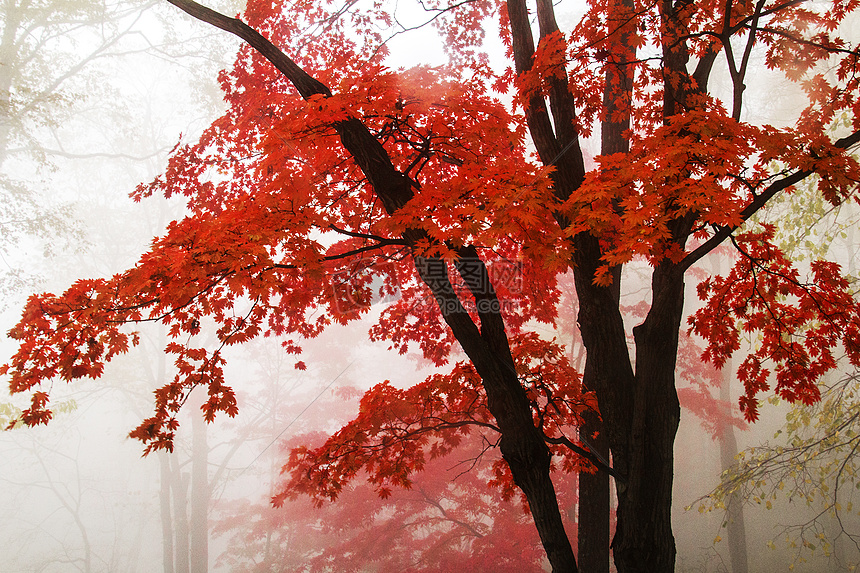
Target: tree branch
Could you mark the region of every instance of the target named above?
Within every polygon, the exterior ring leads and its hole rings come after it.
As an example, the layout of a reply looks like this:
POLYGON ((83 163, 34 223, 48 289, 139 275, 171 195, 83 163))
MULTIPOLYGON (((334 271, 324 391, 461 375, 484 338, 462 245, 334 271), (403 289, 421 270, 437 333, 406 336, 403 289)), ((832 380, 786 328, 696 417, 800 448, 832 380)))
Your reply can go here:
MULTIPOLYGON (((677 265, 677 269, 682 272, 686 270, 717 247, 737 230, 745 222, 759 211, 775 196, 789 187, 798 183, 815 172, 812 170, 802 170, 789 175, 773 183, 757 196, 741 211, 740 217, 743 222, 739 225, 722 227, 717 230, 712 237, 684 257, 677 265)), ((860 130, 833 143, 834 147, 845 149, 860 142, 860 130)))
POLYGON ((360 238, 377 241, 381 245, 406 245, 407 243, 403 240, 392 239, 376 235, 354 232, 339 228, 333 224, 329 224, 328 228, 338 233, 355 238, 360 238))
MULTIPOLYGON (((332 261, 346 258, 369 251, 378 249, 392 245, 406 245, 406 241, 400 241, 386 240, 386 241, 371 245, 369 245, 334 255, 328 255, 323 257, 319 260, 328 261, 332 261)), ((303 265, 299 265, 288 263, 284 264, 273 264, 268 268, 277 269, 298 269, 303 268, 303 265)))
POLYGON ((579 455, 589 460, 594 466, 603 471, 605 471, 614 478, 622 483, 626 483, 626 479, 617 472, 610 466, 604 463, 596 454, 577 445, 565 436, 555 438, 551 438, 545 435, 545 441, 552 444, 557 444, 564 445, 579 455))
POLYGON ((192 0, 166 0, 193 17, 235 35, 244 40, 283 73, 305 99, 317 94, 331 97, 331 91, 323 84, 309 75, 272 43, 258 32, 237 18, 231 18, 197 3, 192 0))
MULTIPOLYGON (((341 139, 342 143, 367 178, 387 212, 391 214, 411 199, 413 195, 413 188, 418 188, 417 184, 395 168, 382 145, 359 119, 353 117, 334 123, 334 127, 341 139)), ((235 35, 244 40, 288 79, 306 101, 314 96, 330 97, 332 93, 328 87, 311 76, 283 52, 258 32, 239 19, 231 18, 190 0, 166 0, 194 18, 235 35)))

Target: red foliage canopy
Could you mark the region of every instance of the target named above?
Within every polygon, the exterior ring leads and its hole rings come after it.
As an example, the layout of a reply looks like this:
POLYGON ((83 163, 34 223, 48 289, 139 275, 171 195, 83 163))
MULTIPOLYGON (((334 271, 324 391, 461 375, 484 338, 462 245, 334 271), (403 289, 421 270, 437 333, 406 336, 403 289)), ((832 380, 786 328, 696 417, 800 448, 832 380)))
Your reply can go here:
MULTIPOLYGON (((533 467, 549 468, 550 449, 573 468, 579 446, 569 433, 589 401, 559 347, 528 334, 528 325, 556 317, 557 274, 572 268, 580 304, 579 320, 589 360, 583 373, 609 428, 613 461, 630 486, 620 493, 619 514, 650 516, 652 502, 667 510, 671 487, 671 445, 677 426, 674 372, 685 272, 719 245, 731 240, 741 254, 728 276, 707 279, 698 289, 705 306, 691 317, 693 329, 708 340, 704 357, 721 365, 739 346, 740 331, 760 341, 737 372, 747 388, 740 404, 749 420, 757 417, 757 396, 773 383, 780 396, 810 402, 818 398, 815 381, 835 364, 839 351, 860 366, 860 306, 835 263, 815 262, 807 279, 772 243, 772 227, 752 224, 769 200, 814 174, 823 197, 836 206, 855 196, 860 167, 850 151, 860 140, 860 51, 838 31, 858 6, 858 0, 804 1, 594 2, 569 34, 559 31, 552 2, 537 0, 537 44, 524 1, 422 2, 446 42, 450 65, 394 71, 385 66, 384 31, 397 26, 397 2, 348 3, 295 0, 288 5, 250 0, 242 21, 222 16, 189 0, 168 0, 191 15, 246 39, 234 66, 220 77, 229 109, 194 143, 177 145, 164 175, 133 193, 136 200, 154 194, 186 196, 188 217, 171 225, 134 267, 109 279, 79 281, 63 294, 34 295, 11 334, 21 346, 5 368, 13 392, 33 392, 22 420, 33 425, 50 420, 45 381, 100 376, 105 363, 137 341, 125 325, 157 320, 169 325, 178 375, 156 393, 156 412, 131 433, 150 449, 171 447, 178 409, 195 385, 209 389, 203 415, 236 414, 236 400, 222 373, 222 348, 260 336, 278 336, 288 352, 299 353, 301 339, 364 314, 372 297, 400 292, 370 332, 402 352, 414 344, 438 366, 446 363, 455 340, 471 360, 406 391, 379 384, 368 393, 358 418, 318 449, 294 451, 287 469, 295 470, 288 491, 332 498, 362 468, 386 495, 388 484, 409 485, 411 472, 455 445, 466 425, 496 426, 516 482, 537 500, 548 479, 530 474, 533 467), (792 126, 780 128, 744 119, 745 91, 751 69, 761 66, 798 84, 806 98, 792 126), (653 266, 651 306, 635 331, 636 365, 630 360, 616 293, 622 265, 639 260, 653 266), (482 43, 487 19, 498 19, 508 62, 498 71, 482 43), (579 141, 600 125, 604 152, 587 174, 579 141), (220 347, 204 349, 196 340, 203 319, 215 321, 220 347), (716 91, 709 83, 719 57, 731 83, 730 93, 716 91), (640 502, 639 493, 656 482, 668 493, 640 502), (504 278, 511 264, 520 280, 504 278), (843 116, 848 128, 830 129, 843 116), (644 463, 656 457, 667 466, 644 463)), ((614 546, 623 561, 654 554, 653 570, 672 567, 674 545, 631 518, 614 546)))

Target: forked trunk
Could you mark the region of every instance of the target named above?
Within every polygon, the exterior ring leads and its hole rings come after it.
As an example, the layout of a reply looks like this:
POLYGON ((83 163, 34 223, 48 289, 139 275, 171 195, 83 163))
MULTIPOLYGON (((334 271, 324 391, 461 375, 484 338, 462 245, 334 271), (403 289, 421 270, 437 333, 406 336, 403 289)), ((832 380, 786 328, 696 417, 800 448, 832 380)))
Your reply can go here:
POLYGON ((673 573, 676 551, 671 526, 671 510, 673 474, 673 445, 680 417, 680 408, 674 384, 674 371, 683 301, 683 277, 669 266, 655 268, 653 284, 654 302, 646 320, 634 330, 636 350, 636 370, 634 374, 627 348, 627 341, 619 309, 612 289, 592 285, 593 268, 600 259, 592 256, 599 251, 595 240, 584 238, 579 241, 577 253, 577 290, 580 302, 579 324, 588 353, 585 376, 596 390, 615 469, 623 478, 616 481, 618 500, 616 532, 612 542, 613 558, 619 573, 673 573))
POLYGON ((680 407, 675 386, 675 368, 680 323, 683 309, 683 275, 667 264, 655 268, 652 282, 653 302, 645 321, 634 329, 636 352, 636 369, 632 421, 627 443, 624 448, 628 453, 627 483, 619 491, 618 524, 612 545, 618 573, 670 573, 674 571, 676 550, 671 524, 672 489, 674 464, 673 447, 680 419, 680 407))

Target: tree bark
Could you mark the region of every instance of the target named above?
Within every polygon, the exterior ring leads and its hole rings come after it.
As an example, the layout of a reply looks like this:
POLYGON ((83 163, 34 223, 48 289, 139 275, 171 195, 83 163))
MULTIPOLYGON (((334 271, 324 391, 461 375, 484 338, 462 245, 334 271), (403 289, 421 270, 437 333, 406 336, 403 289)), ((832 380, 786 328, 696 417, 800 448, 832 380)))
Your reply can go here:
POLYGON ((474 297, 480 321, 480 330, 462 305, 449 280, 445 261, 435 258, 415 257, 416 268, 421 278, 433 294, 445 320, 481 377, 487 396, 489 410, 495 418, 501 432, 500 447, 502 454, 510 469, 514 482, 525 494, 538 532, 554 573, 578 571, 572 547, 563 525, 554 486, 550 477, 550 452, 542 434, 534 424, 530 404, 516 371, 499 308, 499 302, 488 276, 486 268, 473 246, 462 249, 455 266, 474 297))
MULTIPOLYGON (((667 262, 660 263, 655 270, 652 283, 653 303, 646 320, 633 331, 637 353, 635 375, 628 352, 626 336, 618 302, 619 269, 613 269, 613 286, 598 286, 593 281, 597 269, 604 261, 599 239, 587 232, 573 236, 574 252, 572 265, 580 308, 578 320, 587 353, 584 382, 595 390, 609 441, 616 472, 625 477, 617 486, 619 500, 616 533, 612 543, 615 563, 620 573, 636 572, 667 573, 674 571, 675 546, 671 528, 671 494, 673 478, 673 445, 680 417, 680 407, 675 389, 674 371, 683 303, 683 272, 667 262)), ((564 89, 549 97, 557 134, 550 131, 546 105, 535 95, 527 106, 526 115, 532 137, 543 162, 556 168, 552 173, 554 193, 562 201, 574 195, 582 181, 582 159, 569 126, 557 120, 565 115, 556 111, 573 105, 564 97, 570 90, 564 89)), ((530 23, 525 5, 521 0, 509 0, 508 7, 517 73, 528 71, 534 54, 530 23)), ((689 232, 689 220, 673 221, 674 236, 682 246, 689 232)), ((553 10, 550 2, 538 2, 538 19, 543 35, 548 17, 540 12, 553 10)), ((564 227, 570 223, 558 215, 559 224, 564 227)), ((622 81, 614 89, 621 89, 622 81)))
MULTIPOLYGON (((608 573, 610 569, 610 491, 609 474, 603 470, 592 473, 581 472, 578 477, 578 493, 577 554, 580 569, 591 573, 608 573)), ((608 441, 604 435, 602 422, 596 413, 590 412, 584 414, 585 423, 579 429, 580 435, 586 436, 591 450, 609 460, 609 450, 608 441)))
POLYGON ((654 301, 645 321, 633 330, 636 349, 636 369, 632 407, 629 412, 631 423, 621 449, 626 453, 627 483, 619 489, 616 533, 612 545, 615 560, 619 573, 638 572, 644 573, 673 572, 676 552, 671 525, 671 506, 674 463, 673 446, 680 418, 680 406, 676 392, 674 374, 683 301, 683 275, 666 262, 655 269, 652 282, 654 301))
MULTIPOLYGON (((629 0, 618 0, 607 13, 611 19, 610 28, 618 31, 611 36, 617 39, 612 45, 606 66, 603 99, 605 117, 601 124, 601 154, 606 155, 629 152, 629 141, 624 134, 630 127, 630 116, 629 105, 632 91, 633 77, 631 64, 635 59, 635 48, 630 46, 630 28, 636 20, 630 16, 634 4, 629 0)), ((578 524, 578 557, 582 570, 598 573, 608 573, 610 560, 610 491, 609 476, 605 471, 592 474, 579 474, 579 489, 580 517, 578 524)), ((592 447, 605 459, 609 460, 609 441, 606 435, 603 422, 599 416, 587 415, 580 433, 589 436, 597 433, 596 437, 590 438, 592 447)), ((620 303, 620 272, 616 269, 613 273, 613 284, 610 291, 616 306, 620 303)), ((590 368, 583 384, 589 389, 596 382, 590 379, 596 374, 594 368, 590 368)))

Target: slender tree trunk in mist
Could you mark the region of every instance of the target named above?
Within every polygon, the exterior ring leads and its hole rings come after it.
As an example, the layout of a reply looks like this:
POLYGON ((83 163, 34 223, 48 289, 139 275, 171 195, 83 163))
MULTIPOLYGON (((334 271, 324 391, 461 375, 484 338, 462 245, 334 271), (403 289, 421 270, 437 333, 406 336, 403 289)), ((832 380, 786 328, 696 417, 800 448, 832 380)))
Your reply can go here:
POLYGON ((12 118, 12 96, 11 92, 12 76, 15 70, 9 63, 15 62, 15 41, 20 23, 19 12, 13 8, 7 8, 2 11, 5 21, 2 37, 0 37, 0 61, 6 65, 0 65, 0 166, 1 168, 7 157, 12 118))
POLYGON ((191 573, 208 573, 208 506, 210 499, 208 476, 208 447, 206 431, 206 422, 197 410, 192 417, 192 453, 191 488, 191 512, 190 531, 191 551, 190 555, 191 573))
POLYGON ((160 468, 160 488, 159 495, 162 530, 163 564, 163 569, 164 573, 175 573, 174 560, 173 517, 171 511, 171 479, 170 460, 169 455, 165 452, 159 452, 158 457, 160 468))
POLYGON ((190 475, 182 472, 175 454, 159 453, 161 485, 159 496, 162 528, 163 562, 164 573, 208 573, 208 506, 210 499, 210 488, 208 478, 208 444, 206 432, 206 422, 199 416, 192 416, 192 454, 190 475), (189 485, 190 489, 190 521, 189 516, 189 485))
MULTIPOLYGON (((726 535, 729 552, 732 573, 748 573, 748 566, 747 545, 744 520, 743 499, 730 493, 726 501, 727 520, 726 535)), ((733 427, 727 423, 723 425, 719 439, 721 468, 724 470, 733 465, 735 456, 738 450, 737 442, 733 427)), ((731 403, 730 387, 732 369, 725 365, 721 372, 720 399, 725 402, 731 403)))
POLYGON ((171 488, 173 495, 174 506, 175 564, 175 573, 190 573, 189 564, 189 524, 187 512, 187 492, 189 484, 189 477, 187 473, 182 473, 175 455, 171 455, 171 488))

